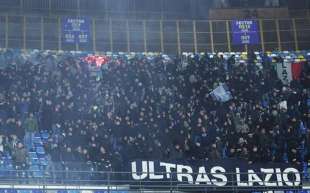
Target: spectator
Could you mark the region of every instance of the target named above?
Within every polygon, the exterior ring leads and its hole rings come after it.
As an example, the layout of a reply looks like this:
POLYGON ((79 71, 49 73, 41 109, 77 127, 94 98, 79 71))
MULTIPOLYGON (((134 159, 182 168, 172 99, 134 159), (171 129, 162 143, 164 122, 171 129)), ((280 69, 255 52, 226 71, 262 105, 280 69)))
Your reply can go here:
POLYGON ((229 6, 228 0, 214 0, 213 3, 216 8, 228 8, 229 6))
MULTIPOLYGON (((96 165, 98 170, 122 170, 127 161, 136 159, 191 160, 213 160, 234 158, 246 160, 250 163, 263 162, 286 162, 299 164, 309 159, 308 150, 310 146, 308 129, 310 124, 310 96, 308 80, 310 76, 308 64, 304 65, 300 79, 288 85, 283 84, 274 68, 277 64, 272 63, 275 58, 250 52, 247 59, 241 59, 237 54, 202 55, 195 54, 181 59, 164 55, 151 56, 137 55, 133 56, 117 55, 109 57, 101 69, 96 68, 97 72, 102 73, 102 78, 99 82, 91 73, 91 67, 78 54, 46 52, 41 51, 26 57, 28 62, 22 62, 13 57, 9 61, 17 64, 18 68, 11 66, 0 70, 1 89, 0 100, 0 134, 4 137, 3 144, 13 155, 19 142, 24 140, 27 147, 32 144, 33 134, 39 131, 48 131, 49 138, 42 140, 46 152, 50 157, 50 165, 55 181, 65 175, 56 176, 55 171, 64 169, 73 170, 82 168, 72 162, 89 166, 96 165), (218 102, 208 94, 221 83, 226 84, 233 98, 226 102, 218 102), (281 101, 286 101, 286 108, 278 107, 281 101)), ((276 54, 277 62, 281 62, 282 58, 277 56, 282 54, 276 54)))
POLYGON ((38 130, 38 122, 37 120, 31 112, 24 122, 24 126, 26 134, 25 135, 25 144, 26 144, 30 147, 32 144, 33 143, 32 140, 34 138, 35 134, 38 130))
POLYGON ((209 159, 213 161, 218 160, 221 158, 220 152, 218 150, 216 144, 212 144, 210 151, 209 159))
POLYGON ((5 144, 4 140, 4 136, 0 136, 0 156, 1 158, 4 154, 5 150, 5 145, 4 142, 5 144))
POLYGON ((17 172, 17 177, 25 177, 26 174, 25 171, 28 167, 28 153, 27 149, 23 146, 23 144, 19 142, 15 148, 12 154, 12 157, 14 161, 14 163, 16 170, 19 170, 19 172, 17 172))
POLYGON ((265 0, 265 7, 279 7, 280 5, 280 0, 265 0))
POLYGON ((56 144, 51 144, 51 146, 47 151, 47 152, 49 156, 50 163, 49 164, 49 170, 51 173, 52 178, 54 183, 58 182, 62 182, 61 181, 64 177, 65 176, 63 172, 64 167, 64 163, 62 163, 62 158, 61 160, 62 152, 61 154, 62 150, 58 145, 57 142, 56 144))

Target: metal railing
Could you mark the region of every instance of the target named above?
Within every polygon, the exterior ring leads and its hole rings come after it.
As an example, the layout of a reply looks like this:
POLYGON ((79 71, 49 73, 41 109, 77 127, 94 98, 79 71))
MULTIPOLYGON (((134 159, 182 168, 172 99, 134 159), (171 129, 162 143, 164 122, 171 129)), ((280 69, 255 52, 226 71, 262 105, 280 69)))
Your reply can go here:
POLYGON ((89 42, 85 44, 65 44, 62 29, 62 17, 36 16, 22 16, 0 15, 0 47, 5 48, 12 48, 52 50, 81 50, 99 52, 159 52, 171 54, 186 52, 246 51, 250 49, 261 51, 284 50, 304 50, 310 48, 310 18, 306 17, 302 18, 262 19, 257 20, 259 25, 259 44, 250 46, 234 45, 232 39, 231 20, 129 20, 117 19, 91 18, 91 23, 90 27, 91 37, 89 42))
MULTIPOLYGON (((118 16, 112 11, 121 6, 121 15, 124 16, 128 16, 131 18, 138 18, 144 15, 159 19, 168 18, 198 18, 202 16, 207 16, 207 14, 202 13, 207 13, 207 9, 219 7, 212 4, 212 1, 200 1, 192 0, 182 1, 183 4, 187 5, 192 5, 190 10, 183 7, 182 11, 178 9, 178 0, 170 1, 168 2, 164 0, 158 0, 149 5, 140 1, 132 0, 115 1, 111 0, 65 0, 67 1, 59 0, 2 0, 0 3, 0 8, 5 9, 9 12, 11 10, 16 12, 25 13, 57 14, 61 13, 66 14, 84 14, 91 15, 118 16), (146 11, 140 11, 141 9, 146 11)), ((263 1, 255 5, 247 5, 243 3, 239 5, 232 5, 229 7, 238 9, 259 8, 266 8, 263 1)), ((279 7, 286 7, 289 5, 285 4, 279 7)), ((305 9, 310 6, 304 6, 305 9)))
MULTIPOLYGON (((41 172, 41 170, 35 170, 31 171, 27 170, 7 170, 6 173, 0 172, 0 189, 7 185, 19 187, 19 185, 23 185, 24 189, 36 187, 39 189, 43 187, 46 189, 61 189, 61 187, 77 187, 80 189, 87 189, 84 187, 93 188, 99 186, 109 188, 125 187, 129 190, 145 190, 150 189, 154 190, 185 191, 228 191, 237 192, 245 190, 250 191, 289 190, 301 190, 304 184, 307 184, 310 180, 303 177, 299 181, 295 181, 296 186, 285 186, 286 181, 284 180, 280 181, 284 185, 276 185, 272 186, 263 184, 265 185, 259 185, 256 183, 250 186, 238 186, 242 182, 235 180, 236 173, 224 173, 227 178, 226 185, 222 186, 219 186, 215 184, 197 183, 187 183, 186 181, 182 182, 173 177, 181 173, 170 172, 171 178, 169 179, 153 180, 148 179, 144 180, 133 180, 131 172, 94 171, 72 171, 68 170, 60 171, 47 171, 41 176, 31 176, 30 173, 41 172), (26 185, 32 185, 29 187, 26 185)), ((248 173, 238 173, 242 178, 244 183, 248 173)), ((278 181, 270 179, 269 184, 273 183, 278 184, 278 181)), ((258 176, 262 175, 266 175, 266 173, 257 173, 258 176)), ((156 175, 167 173, 156 172, 156 175)), ((197 173, 190 174, 197 177, 198 173, 197 173)), ((209 173, 200 175, 204 175, 213 176, 209 173)), ((278 175, 273 173, 272 175, 278 175)))

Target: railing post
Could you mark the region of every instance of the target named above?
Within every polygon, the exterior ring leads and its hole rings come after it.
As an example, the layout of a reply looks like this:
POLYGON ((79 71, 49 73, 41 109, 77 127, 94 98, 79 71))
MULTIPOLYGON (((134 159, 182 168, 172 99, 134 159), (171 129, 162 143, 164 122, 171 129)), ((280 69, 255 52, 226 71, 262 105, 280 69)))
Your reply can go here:
POLYGON ((160 41, 161 51, 163 54, 165 50, 164 49, 164 40, 163 37, 164 39, 163 34, 163 22, 164 21, 160 20, 160 41))
POLYGON ((41 33, 41 43, 40 46, 42 51, 44 48, 44 18, 42 15, 41 20, 41 31, 40 29, 41 33))
POLYGON ((173 191, 172 187, 173 188, 172 180, 173 176, 172 175, 174 174, 171 174, 170 179, 170 193, 174 192, 173 191))
POLYGON ((292 18, 293 32, 294 36, 295 50, 298 51, 299 49, 299 47, 297 35, 296 22, 295 18, 292 18))
POLYGON ((228 51, 231 52, 231 44, 230 33, 229 22, 230 21, 226 20, 226 31, 227 39, 228 47, 228 51))
POLYGON ((109 29, 110 43, 110 51, 113 52, 113 33, 112 24, 112 20, 110 17, 109 22, 109 29))
POLYGON ((193 31, 194 45, 194 52, 197 53, 198 53, 197 40, 197 33, 196 24, 196 20, 193 20, 193 31))
POLYGON ((108 173, 108 177, 107 175, 108 179, 108 193, 110 193, 110 184, 111 186, 110 181, 110 170, 108 173))
MULTIPOLYGON (((79 37, 77 42, 76 40, 75 46, 75 50, 78 51, 79 51, 80 47, 79 42, 80 44, 79 39, 79 37)), ((80 4, 80 1, 79 0, 77 1, 78 11, 78 18, 80 18, 80 6, 79 8, 80 4)))
POLYGON ((20 0, 20 14, 24 13, 23 12, 24 4, 24 0, 20 0))
POLYGON ((261 46, 263 54, 265 52, 264 35, 263 22, 261 19, 259 20, 260 32, 261 46))
POLYGON ((126 33, 127 47, 127 51, 129 54, 131 49, 130 42, 130 33, 129 22, 130 21, 126 20, 126 33))
POLYGON ((180 57, 181 53, 181 46, 180 37, 180 33, 179 20, 176 21, 177 33, 177 46, 178 54, 180 57))
POLYGON ((52 0, 49 0, 48 2, 49 16, 51 15, 52 7, 52 0))
MULTIPOLYGON (((238 193, 237 186, 234 186, 235 182, 232 183, 233 189, 233 191, 234 193, 238 193)), ((230 179, 234 179, 233 174, 231 174, 232 178, 230 179)))
POLYGON ((147 39, 146 26, 146 22, 147 21, 143 20, 143 29, 144 43, 144 52, 145 52, 149 51, 147 49, 147 39))
POLYGON ((23 28, 23 49, 26 50, 26 16, 23 16, 23 26, 22 24, 23 28))
POLYGON ((58 50, 61 50, 62 48, 61 42, 62 44, 61 40, 62 41, 61 26, 61 19, 62 18, 58 17, 58 50))
POLYGON ((46 176, 45 175, 46 169, 44 169, 43 178, 43 183, 44 185, 47 184, 46 180, 46 176))
POLYGON ((8 48, 9 38, 9 20, 8 13, 5 17, 5 48, 7 49, 8 48))
MULTIPOLYGON (((140 177, 139 179, 139 189, 141 193, 142 191, 142 181, 140 177)), ((143 173, 142 172, 142 174, 143 174, 143 173)))
POLYGON ((92 34, 93 38, 92 36, 93 42, 93 50, 95 53, 97 49, 96 48, 96 20, 94 17, 92 20, 92 29, 93 33, 92 34))
POLYGON ((79 17, 81 15, 80 4, 80 0, 77 0, 77 4, 78 14, 79 17))
POLYGON ((209 20, 209 26, 210 40, 212 53, 216 52, 215 51, 214 46, 213 31, 213 25, 211 20, 209 20))
POLYGON ((277 39, 278 45, 278 50, 281 51, 282 49, 281 43, 281 39, 279 25, 279 20, 277 19, 275 20, 276 26, 277 39))

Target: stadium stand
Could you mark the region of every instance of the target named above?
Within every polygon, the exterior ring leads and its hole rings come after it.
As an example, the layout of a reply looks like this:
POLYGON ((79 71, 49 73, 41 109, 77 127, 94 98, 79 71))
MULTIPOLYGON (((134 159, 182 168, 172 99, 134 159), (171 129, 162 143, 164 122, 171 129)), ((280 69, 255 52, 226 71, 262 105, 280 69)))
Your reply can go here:
POLYGON ((1 0, 0 5, 0 193, 142 193, 146 192, 169 193, 189 192, 248 193, 310 193, 310 187, 310 19, 310 0, 159 0, 153 1, 133 0, 1 0))
MULTIPOLYGON (((9 176, 34 180, 45 177, 57 182, 76 174, 65 171, 124 171, 124 164, 128 160, 142 159, 155 160, 186 160, 190 163, 196 160, 223 160, 233 158, 244 160, 250 164, 262 162, 289 163, 301 166, 309 161, 310 91, 310 54, 306 52, 275 52, 266 54, 250 52, 249 53, 185 54, 181 57, 155 54, 106 54, 99 56, 84 52, 61 52, 32 50, 28 51, 12 50, 1 50, 0 91, 0 127, 1 141, 0 150, 1 156, 0 177, 5 179, 9 176), (221 85, 226 85, 222 93, 213 92, 221 85), (281 71, 285 63, 288 71, 281 71)), ((79 179, 103 178, 89 174, 80 176, 79 179)))

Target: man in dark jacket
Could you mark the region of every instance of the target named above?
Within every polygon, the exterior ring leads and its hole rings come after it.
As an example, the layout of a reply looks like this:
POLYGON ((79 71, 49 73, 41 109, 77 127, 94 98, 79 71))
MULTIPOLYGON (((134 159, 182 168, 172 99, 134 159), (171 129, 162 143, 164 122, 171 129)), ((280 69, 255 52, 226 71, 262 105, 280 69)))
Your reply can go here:
POLYGON ((18 169, 17 176, 18 177, 23 177, 27 174, 22 170, 26 170, 28 165, 27 161, 28 157, 28 152, 22 143, 19 142, 13 152, 12 157, 14 161, 14 164, 17 171, 18 169))

